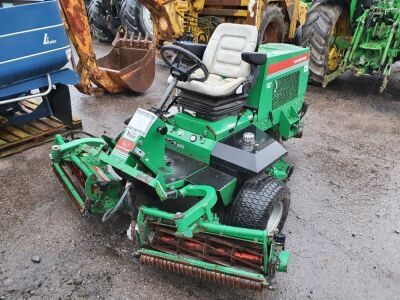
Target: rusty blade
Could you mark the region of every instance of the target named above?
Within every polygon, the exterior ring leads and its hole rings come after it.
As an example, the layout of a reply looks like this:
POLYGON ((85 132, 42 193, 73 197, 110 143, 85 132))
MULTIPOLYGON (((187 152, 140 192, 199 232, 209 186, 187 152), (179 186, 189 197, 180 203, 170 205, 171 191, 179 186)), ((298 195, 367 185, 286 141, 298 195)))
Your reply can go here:
POLYGON ((253 280, 236 276, 225 274, 215 270, 212 271, 189 265, 177 262, 167 260, 163 258, 157 257, 147 254, 140 254, 140 261, 142 264, 154 266, 165 270, 206 280, 217 282, 238 288, 256 290, 260 291, 264 288, 264 284, 260 281, 253 280))

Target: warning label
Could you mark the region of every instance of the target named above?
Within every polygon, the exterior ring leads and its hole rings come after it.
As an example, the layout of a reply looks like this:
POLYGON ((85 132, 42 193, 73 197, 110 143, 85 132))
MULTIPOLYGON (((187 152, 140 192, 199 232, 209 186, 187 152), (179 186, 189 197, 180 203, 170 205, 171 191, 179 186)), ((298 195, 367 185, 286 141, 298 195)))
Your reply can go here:
POLYGON ((134 146, 134 142, 124 138, 123 136, 122 138, 120 138, 115 148, 120 151, 124 153, 127 153, 133 150, 134 146))

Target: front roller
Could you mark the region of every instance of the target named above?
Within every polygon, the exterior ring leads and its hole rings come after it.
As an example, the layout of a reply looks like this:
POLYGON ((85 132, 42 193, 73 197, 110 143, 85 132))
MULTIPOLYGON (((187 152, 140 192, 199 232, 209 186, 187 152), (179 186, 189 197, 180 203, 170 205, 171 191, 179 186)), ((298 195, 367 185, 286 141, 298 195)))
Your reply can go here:
POLYGON ((266 287, 274 288, 275 271, 286 272, 291 253, 284 250, 285 236, 275 231, 261 230, 230 226, 219 223, 218 217, 211 212, 211 208, 215 205, 217 198, 215 190, 207 186, 195 186, 189 185, 178 192, 183 196, 203 196, 202 200, 184 212, 171 213, 144 206, 140 208, 136 226, 130 226, 136 229, 141 248, 137 253, 141 263, 158 267, 165 270, 222 283, 233 287, 256 290, 261 290, 266 287))

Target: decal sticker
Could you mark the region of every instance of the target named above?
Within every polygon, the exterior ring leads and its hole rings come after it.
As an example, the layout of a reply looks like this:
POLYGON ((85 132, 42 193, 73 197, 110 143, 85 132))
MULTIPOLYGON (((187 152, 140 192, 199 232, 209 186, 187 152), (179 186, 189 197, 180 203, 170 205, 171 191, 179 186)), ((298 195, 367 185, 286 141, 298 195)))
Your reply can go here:
POLYGON ((156 121, 157 117, 156 115, 150 112, 140 108, 138 108, 128 125, 127 127, 127 131, 132 132, 134 132, 143 137, 144 137, 148 134, 147 133, 155 121, 156 121))
POLYGON ((45 33, 43 41, 43 45, 49 45, 54 44, 58 41, 54 40, 51 40, 49 37, 48 33, 45 33))
POLYGON ((298 64, 306 62, 309 60, 309 53, 305 53, 305 54, 300 55, 289 59, 272 64, 268 66, 268 75, 270 75, 284 70, 292 67, 298 64))
POLYGON ((134 146, 134 142, 127 139, 123 137, 121 137, 118 141, 117 145, 114 148, 123 153, 129 153, 132 149, 133 151, 134 146))
POLYGON ((124 133, 123 137, 124 137, 134 142, 137 140, 138 136, 139 135, 135 132, 131 130, 127 129, 124 133))

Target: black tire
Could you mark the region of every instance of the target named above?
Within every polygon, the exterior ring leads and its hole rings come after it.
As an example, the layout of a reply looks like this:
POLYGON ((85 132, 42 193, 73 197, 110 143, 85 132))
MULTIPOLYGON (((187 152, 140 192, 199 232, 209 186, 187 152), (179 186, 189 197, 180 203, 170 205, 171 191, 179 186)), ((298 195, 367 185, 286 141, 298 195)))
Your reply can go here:
POLYGON ((227 225, 256 229, 266 229, 269 220, 276 204, 282 205, 282 213, 279 222, 274 228, 279 232, 283 229, 288 213, 290 204, 290 191, 286 184, 269 176, 263 175, 248 179, 242 186, 232 204, 228 207, 227 216, 227 225))
POLYGON ((262 22, 260 28, 260 32, 258 42, 259 44, 268 43, 280 43, 284 42, 286 28, 285 30, 285 23, 284 16, 282 12, 281 8, 276 5, 269 5, 263 13, 262 16, 262 22))
POLYGON ((123 28, 127 29, 129 37, 133 33, 136 37, 140 33, 144 39, 146 35, 149 39, 153 39, 153 33, 151 29, 147 27, 144 18, 144 14, 148 12, 146 8, 137 0, 122 0, 120 13, 121 25, 123 28))
POLYGON ((110 5, 109 0, 92 0, 88 7, 88 15, 90 28, 93 36, 95 38, 100 42, 104 43, 108 43, 112 42, 117 32, 117 28, 118 28, 120 24, 117 13, 112 9, 110 5))
POLYGON ((309 78, 311 82, 319 84, 323 83, 324 77, 335 70, 329 70, 328 65, 328 55, 331 48, 330 39, 334 29, 343 9, 341 4, 330 2, 320 3, 318 2, 313 4, 310 10, 308 11, 306 23, 302 27, 302 35, 300 43, 301 46, 310 48, 310 76, 309 78))
POLYGON ((69 88, 66 84, 57 83, 47 97, 52 111, 53 115, 60 120, 69 127, 73 129, 73 120, 71 102, 71 98, 69 88))

